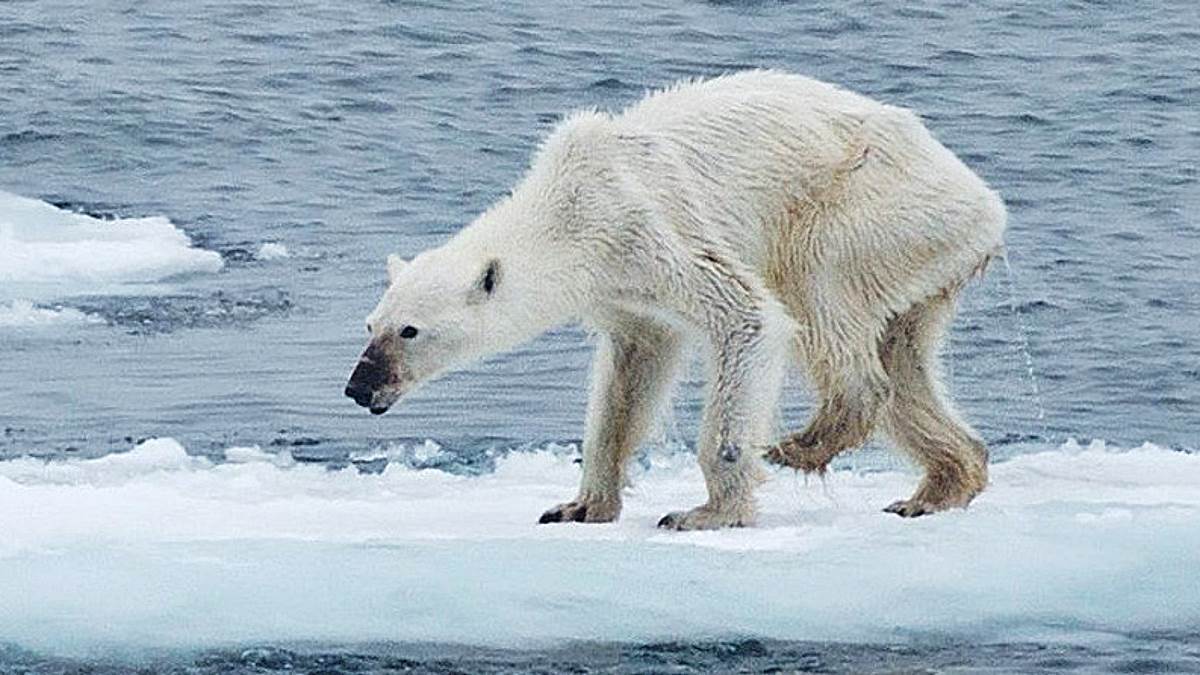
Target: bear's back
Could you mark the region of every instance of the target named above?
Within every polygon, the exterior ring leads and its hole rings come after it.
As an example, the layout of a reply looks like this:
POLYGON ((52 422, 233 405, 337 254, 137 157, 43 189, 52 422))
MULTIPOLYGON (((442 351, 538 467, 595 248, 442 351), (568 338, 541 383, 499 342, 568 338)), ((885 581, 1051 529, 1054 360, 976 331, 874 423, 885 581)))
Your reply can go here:
POLYGON ((695 125, 709 125, 726 121, 743 123, 756 116, 748 113, 756 109, 766 112, 784 113, 813 120, 835 113, 864 115, 883 106, 874 100, 825 82, 794 74, 768 70, 751 70, 708 79, 684 81, 668 88, 651 93, 616 116, 614 121, 647 132, 670 132, 695 125))

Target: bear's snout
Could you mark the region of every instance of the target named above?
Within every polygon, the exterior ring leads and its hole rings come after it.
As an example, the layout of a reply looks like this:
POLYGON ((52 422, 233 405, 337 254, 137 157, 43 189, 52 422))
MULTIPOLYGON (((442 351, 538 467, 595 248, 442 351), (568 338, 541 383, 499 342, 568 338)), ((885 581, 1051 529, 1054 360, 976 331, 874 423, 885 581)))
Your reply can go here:
POLYGON ((352 399, 360 406, 365 407, 369 406, 374 392, 364 385, 358 382, 351 381, 347 385, 344 392, 346 396, 352 399))
POLYGON ((368 408, 374 414, 382 414, 390 407, 390 403, 381 405, 382 402, 376 401, 378 393, 390 384, 392 380, 390 362, 385 353, 378 345, 371 343, 360 359, 353 371, 344 392, 346 396, 354 400, 357 405, 368 408))

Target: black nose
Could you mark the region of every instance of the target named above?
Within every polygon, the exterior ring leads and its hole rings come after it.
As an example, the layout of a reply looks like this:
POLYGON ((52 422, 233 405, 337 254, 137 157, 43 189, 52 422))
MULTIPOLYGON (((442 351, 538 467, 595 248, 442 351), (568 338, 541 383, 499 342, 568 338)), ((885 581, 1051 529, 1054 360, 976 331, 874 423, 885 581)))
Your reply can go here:
POLYGON ((346 396, 353 399, 359 406, 366 407, 370 405, 373 393, 370 387, 357 382, 352 382, 347 385, 344 392, 346 396))

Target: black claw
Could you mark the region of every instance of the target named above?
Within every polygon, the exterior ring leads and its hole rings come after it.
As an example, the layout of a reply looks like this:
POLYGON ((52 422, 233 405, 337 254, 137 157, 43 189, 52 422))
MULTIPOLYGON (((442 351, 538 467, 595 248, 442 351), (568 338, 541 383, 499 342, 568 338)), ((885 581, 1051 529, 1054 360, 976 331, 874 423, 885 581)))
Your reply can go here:
POLYGON ((926 515, 932 512, 922 506, 910 504, 906 502, 896 502, 883 509, 884 512, 895 514, 903 518, 914 518, 926 515))
POLYGON ((561 509, 555 509, 544 513, 543 513, 539 519, 538 524, 544 524, 561 522, 563 518, 563 514, 561 509))
POLYGON ((667 514, 657 523, 657 527, 660 528, 668 529, 673 527, 675 519, 674 520, 673 514, 667 514))
POLYGON ((587 507, 588 506, 584 505, 579 506, 574 514, 572 514, 572 520, 576 522, 584 522, 587 514, 587 507))

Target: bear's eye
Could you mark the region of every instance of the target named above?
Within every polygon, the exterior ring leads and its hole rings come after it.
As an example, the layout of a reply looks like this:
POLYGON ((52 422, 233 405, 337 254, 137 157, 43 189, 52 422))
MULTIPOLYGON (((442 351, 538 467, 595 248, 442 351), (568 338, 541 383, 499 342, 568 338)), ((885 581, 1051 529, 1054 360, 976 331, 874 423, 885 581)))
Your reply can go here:
POLYGON ((373 333, 373 329, 372 325, 370 323, 366 324, 366 329, 368 334, 372 334, 373 333))
POLYGON ((405 325, 399 333, 400 338, 409 339, 413 338, 417 336, 419 331, 416 327, 409 325, 405 325))

